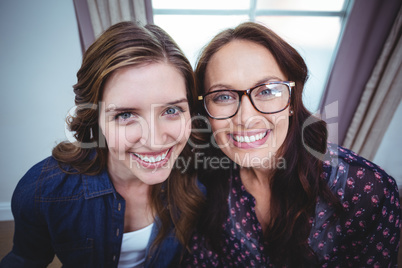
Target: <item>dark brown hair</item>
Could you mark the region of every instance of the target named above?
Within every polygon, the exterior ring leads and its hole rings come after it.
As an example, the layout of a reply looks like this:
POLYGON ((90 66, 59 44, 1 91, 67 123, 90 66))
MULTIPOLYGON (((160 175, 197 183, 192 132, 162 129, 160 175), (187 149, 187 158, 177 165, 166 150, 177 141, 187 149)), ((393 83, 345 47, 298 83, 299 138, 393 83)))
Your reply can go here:
MULTIPOLYGON (((221 48, 232 41, 237 40, 249 41, 263 46, 269 50, 275 58, 278 65, 289 81, 293 81, 297 84, 292 90, 290 106, 294 113, 289 118, 289 127, 287 136, 277 155, 283 157, 286 162, 286 169, 276 169, 270 180, 271 195, 270 206, 270 221, 264 234, 264 239, 267 243, 266 252, 274 264, 295 267, 310 266, 315 260, 307 242, 311 227, 309 221, 310 217, 313 216, 317 197, 321 196, 332 203, 338 202, 327 186, 320 178, 323 165, 322 161, 309 153, 305 148, 305 144, 319 153, 324 154, 326 150, 327 138, 326 122, 316 119, 315 123, 304 128, 303 123, 313 115, 303 106, 302 97, 304 85, 308 77, 307 67, 303 59, 296 50, 271 30, 257 23, 247 22, 240 25, 233 29, 227 29, 217 35, 203 50, 199 58, 195 73, 198 95, 205 94, 204 86, 206 70, 210 59, 221 48)), ((201 232, 207 237, 211 247, 219 248, 219 242, 216 237, 220 237, 218 228, 217 220, 221 221, 225 211, 227 192, 226 178, 217 179, 215 175, 211 181, 205 177, 212 176, 207 172, 200 176, 207 188, 208 196, 208 209, 203 217, 204 221, 200 225, 201 232)), ((211 147, 206 154, 218 155, 222 153, 211 147)), ((226 176, 222 170, 218 171, 209 171, 218 173, 222 176, 226 176)), ((205 113, 200 105, 199 108, 200 113, 205 113)), ((210 136, 205 139, 211 140, 210 136)))
MULTIPOLYGON (((191 112, 193 112, 196 99, 194 76, 191 65, 178 46, 167 33, 157 26, 153 25, 139 26, 132 22, 122 22, 112 26, 107 30, 88 48, 83 57, 82 65, 77 74, 77 83, 74 87, 76 110, 76 114, 67 118, 67 122, 77 142, 62 142, 54 148, 52 154, 66 172, 76 172, 91 175, 97 175, 106 168, 108 151, 104 138, 98 124, 98 104, 101 100, 104 84, 113 72, 127 66, 138 66, 153 62, 166 62, 177 68, 185 80, 187 92, 187 97, 191 112)), ((175 233, 180 242, 185 245, 190 238, 192 227, 197 222, 196 214, 203 199, 202 194, 198 189, 194 170, 180 170, 175 166, 167 180, 163 183, 152 186, 150 191, 151 201, 151 206, 160 220, 160 230, 153 245, 159 244, 168 233, 173 221, 175 228, 175 233)), ((180 156, 193 159, 188 143, 180 156)))

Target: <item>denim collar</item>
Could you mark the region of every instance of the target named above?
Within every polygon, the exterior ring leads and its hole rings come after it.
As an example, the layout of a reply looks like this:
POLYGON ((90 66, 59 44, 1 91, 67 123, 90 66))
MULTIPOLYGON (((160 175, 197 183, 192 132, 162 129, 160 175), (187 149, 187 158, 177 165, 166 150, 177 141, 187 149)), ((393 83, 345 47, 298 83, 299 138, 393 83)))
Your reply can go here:
POLYGON ((107 169, 105 169, 99 174, 94 176, 88 175, 82 175, 82 179, 83 183, 85 199, 89 199, 113 193, 116 198, 116 192, 108 174, 107 169))

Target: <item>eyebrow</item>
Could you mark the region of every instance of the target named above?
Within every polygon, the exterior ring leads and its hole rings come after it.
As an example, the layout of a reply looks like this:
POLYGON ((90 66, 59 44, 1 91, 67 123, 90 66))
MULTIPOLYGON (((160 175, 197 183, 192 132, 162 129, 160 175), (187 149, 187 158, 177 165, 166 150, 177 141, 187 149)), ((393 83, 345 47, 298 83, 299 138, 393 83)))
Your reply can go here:
POLYGON ((188 102, 187 98, 182 98, 184 99, 181 99, 171 102, 166 103, 166 105, 173 105, 184 102, 188 102))
POLYGON ((105 109, 105 113, 114 112, 127 112, 136 111, 139 109, 133 108, 117 107, 110 107, 105 109))
MULTIPOLYGON (((281 81, 286 81, 276 76, 269 76, 267 77, 266 77, 257 81, 254 85, 255 86, 266 83, 267 82, 270 80, 281 81)), ((220 88, 233 89, 233 87, 225 84, 217 84, 212 86, 205 92, 207 93, 216 88, 220 88)), ((246 89, 241 89, 244 90, 246 89)))
MULTIPOLYGON (((138 108, 128 107, 109 107, 105 109, 105 113, 114 112, 134 112, 139 110, 138 108)), ((184 99, 181 99, 166 103, 160 105, 163 106, 174 105, 185 102, 188 103, 188 102, 187 98, 182 98, 184 99)))
POLYGON ((270 80, 279 81, 286 81, 276 76, 268 76, 270 77, 266 77, 258 81, 255 85, 256 86, 260 84, 263 84, 270 81, 270 80))

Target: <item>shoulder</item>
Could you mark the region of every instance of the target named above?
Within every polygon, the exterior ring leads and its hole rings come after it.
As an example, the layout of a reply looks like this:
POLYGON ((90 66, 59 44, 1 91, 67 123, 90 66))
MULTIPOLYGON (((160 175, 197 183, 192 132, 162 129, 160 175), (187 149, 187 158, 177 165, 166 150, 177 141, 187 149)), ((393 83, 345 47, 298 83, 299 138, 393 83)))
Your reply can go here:
POLYGON ((50 156, 39 162, 30 168, 18 183, 13 195, 13 199, 17 199, 22 198, 26 200, 29 197, 37 199, 47 197, 58 196, 63 195, 67 187, 73 189, 77 184, 81 184, 81 175, 76 172, 72 167, 66 165, 62 166, 59 164, 57 160, 50 156))
POLYGON ((27 191, 31 191, 32 187, 35 187, 36 184, 39 179, 45 177, 49 174, 61 172, 57 164, 57 161, 52 157, 47 157, 30 168, 21 179, 18 183, 16 189, 23 192, 27 191))
POLYGON ((396 187, 397 186, 395 180, 389 175, 382 168, 370 161, 350 150, 341 146, 334 144, 328 143, 327 152, 324 159, 324 169, 328 170, 328 167, 331 167, 331 171, 336 173, 338 175, 345 173, 350 177, 356 179, 365 180, 369 180, 373 179, 374 181, 396 187))
POLYGON ((321 178, 326 180, 330 189, 339 199, 342 209, 334 218, 334 210, 330 203, 318 200, 316 211, 316 216, 310 237, 312 246, 318 254, 324 252, 330 255, 336 253, 331 248, 341 249, 340 253, 346 252, 349 259, 370 257, 380 253, 379 247, 386 247, 390 250, 398 244, 400 229, 400 207, 398 190, 395 180, 377 165, 346 148, 333 144, 328 144, 328 149, 323 160, 324 170, 321 178), (322 250, 324 246, 327 250, 322 250), (323 228, 327 231, 322 232, 323 228))
POLYGON ((399 209, 399 194, 397 185, 394 179, 389 175, 379 166, 350 150, 335 144, 328 144, 328 149, 324 163, 324 176, 328 178, 328 183, 331 189, 340 199, 345 209, 353 207, 363 207, 375 210, 385 205, 389 203, 388 207, 394 207, 396 210, 399 209))

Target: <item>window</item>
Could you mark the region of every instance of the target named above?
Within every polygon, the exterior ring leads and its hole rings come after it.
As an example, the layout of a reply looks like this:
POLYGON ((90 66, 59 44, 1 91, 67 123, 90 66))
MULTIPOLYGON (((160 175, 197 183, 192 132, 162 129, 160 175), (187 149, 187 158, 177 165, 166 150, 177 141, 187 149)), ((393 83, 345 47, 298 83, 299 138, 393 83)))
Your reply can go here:
POLYGON ((311 112, 317 111, 327 81, 328 73, 331 68, 334 55, 350 8, 353 0, 302 0, 205 0, 201 1, 189 0, 153 0, 154 23, 160 26, 172 36, 182 49, 194 67, 200 51, 216 33, 227 28, 237 26, 240 22, 251 21, 262 23, 273 30, 298 50, 305 60, 308 67, 310 76, 304 90, 304 103, 311 112))

